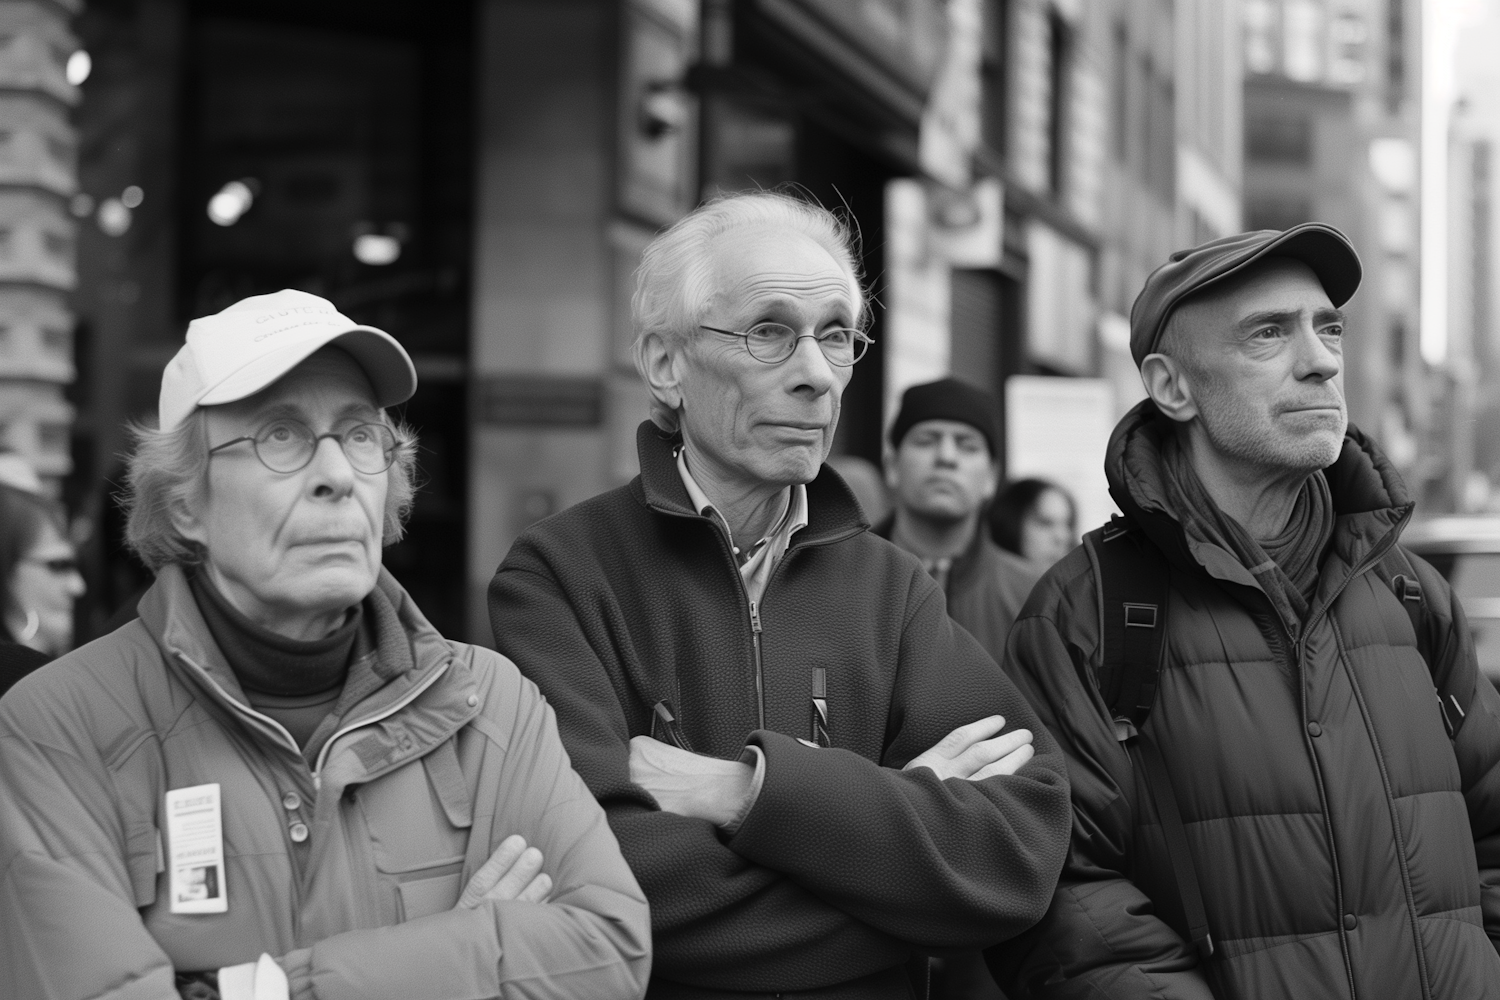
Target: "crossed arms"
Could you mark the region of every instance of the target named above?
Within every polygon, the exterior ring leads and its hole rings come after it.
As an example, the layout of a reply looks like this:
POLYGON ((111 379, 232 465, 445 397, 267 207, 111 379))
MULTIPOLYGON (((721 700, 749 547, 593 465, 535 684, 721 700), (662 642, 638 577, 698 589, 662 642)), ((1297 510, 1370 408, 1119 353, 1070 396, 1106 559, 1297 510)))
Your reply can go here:
POLYGON ((595 623, 582 623, 555 576, 506 563, 490 587, 491 613, 501 647, 536 682, 558 713, 560 731, 574 765, 604 807, 624 854, 652 905, 655 969, 665 979, 701 988, 793 990, 850 980, 897 965, 913 949, 977 948, 1019 932, 1042 915, 1067 844, 1067 787, 1058 750, 1014 688, 972 638, 951 623, 935 585, 925 586, 908 607, 885 729, 888 737, 878 762, 840 748, 813 748, 779 732, 756 730, 747 742, 765 757, 760 792, 731 836, 719 827, 745 803, 750 765, 729 761, 706 763, 640 737, 650 708, 630 691, 629 672, 595 623), (1022 767, 1024 734, 995 736, 996 720, 974 718, 988 711, 1033 734, 1035 757, 1022 767), (691 771, 731 778, 732 794, 718 801, 700 793, 691 771), (973 780, 943 780, 967 770, 973 780))

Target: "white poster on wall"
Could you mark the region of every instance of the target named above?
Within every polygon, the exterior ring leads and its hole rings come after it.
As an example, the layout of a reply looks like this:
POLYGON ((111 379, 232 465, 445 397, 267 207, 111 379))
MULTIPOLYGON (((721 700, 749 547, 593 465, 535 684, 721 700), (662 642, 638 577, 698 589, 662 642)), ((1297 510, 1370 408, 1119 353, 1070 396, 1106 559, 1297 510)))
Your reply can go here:
POLYGON ((1116 422, 1114 389, 1107 379, 1028 376, 1013 376, 1006 381, 1006 475, 1012 480, 1034 477, 1050 480, 1067 489, 1075 497, 1078 513, 1078 528, 1080 535, 1104 523, 1118 509, 1109 495, 1104 469, 1105 449, 1116 422))

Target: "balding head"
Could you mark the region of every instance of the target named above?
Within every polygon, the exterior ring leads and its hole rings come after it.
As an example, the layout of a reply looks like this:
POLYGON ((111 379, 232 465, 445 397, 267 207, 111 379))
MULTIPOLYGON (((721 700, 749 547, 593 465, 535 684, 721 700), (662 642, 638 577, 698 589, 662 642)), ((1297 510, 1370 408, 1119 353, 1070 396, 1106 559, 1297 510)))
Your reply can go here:
POLYGON ((1343 317, 1308 264, 1288 258, 1270 257, 1186 300, 1173 311, 1157 351, 1142 360, 1142 379, 1159 410, 1223 459, 1266 471, 1267 475, 1322 469, 1336 460, 1348 422, 1342 389, 1343 317))

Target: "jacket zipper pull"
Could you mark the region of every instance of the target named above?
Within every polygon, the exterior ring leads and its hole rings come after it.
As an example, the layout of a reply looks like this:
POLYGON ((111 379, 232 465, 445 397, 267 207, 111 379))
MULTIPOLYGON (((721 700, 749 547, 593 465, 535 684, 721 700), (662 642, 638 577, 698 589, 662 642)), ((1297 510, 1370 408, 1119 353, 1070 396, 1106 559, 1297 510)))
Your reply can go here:
POLYGON ((666 737, 666 741, 682 750, 689 750, 685 737, 681 732, 679 723, 672 711, 669 702, 659 701, 653 707, 654 718, 653 723, 653 737, 659 721, 661 730, 666 737))
POLYGON ((813 669, 812 686, 811 741, 820 747, 826 748, 831 746, 827 701, 826 668, 818 667, 813 669))
POLYGON ((757 602, 751 601, 749 606, 752 629, 755 674, 754 678, 757 698, 758 722, 758 729, 766 729, 761 637, 762 629, 757 602))

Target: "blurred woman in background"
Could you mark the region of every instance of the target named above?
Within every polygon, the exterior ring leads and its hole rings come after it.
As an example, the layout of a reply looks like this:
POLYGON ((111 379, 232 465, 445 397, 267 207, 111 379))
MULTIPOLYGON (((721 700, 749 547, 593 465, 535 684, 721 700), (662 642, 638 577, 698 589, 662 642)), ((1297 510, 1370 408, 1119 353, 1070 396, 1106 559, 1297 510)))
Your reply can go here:
POLYGON ((1068 492, 1056 484, 1043 479, 1027 478, 1008 484, 997 496, 990 509, 990 525, 993 539, 1000 547, 1046 568, 1057 562, 1078 544, 1076 503, 1068 492))
POLYGON ((73 602, 84 593, 85 585, 79 573, 72 544, 68 540, 61 506, 41 495, 0 483, 0 695, 22 676, 56 656, 69 650, 73 642, 73 602))

